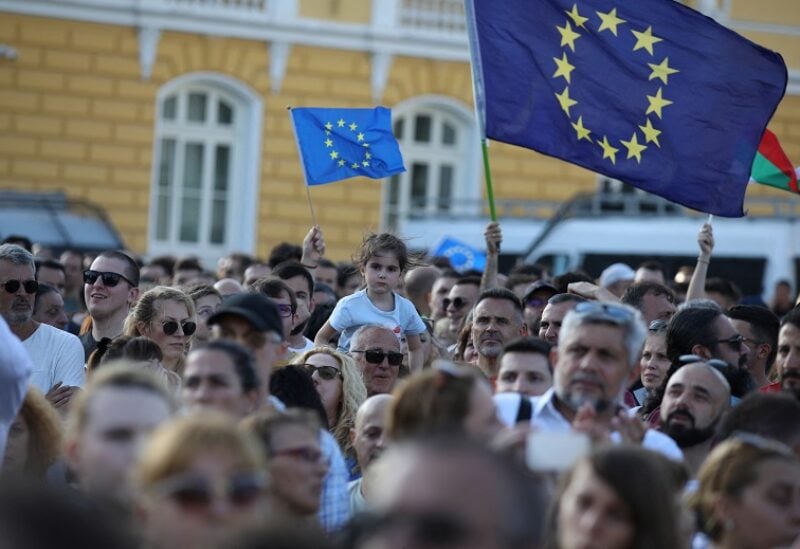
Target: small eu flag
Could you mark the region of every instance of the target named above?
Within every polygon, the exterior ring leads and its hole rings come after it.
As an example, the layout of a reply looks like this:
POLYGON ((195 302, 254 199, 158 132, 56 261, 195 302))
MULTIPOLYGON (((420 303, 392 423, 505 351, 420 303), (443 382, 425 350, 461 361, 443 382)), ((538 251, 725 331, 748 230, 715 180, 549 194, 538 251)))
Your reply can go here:
POLYGON ((472 269, 481 270, 485 269, 486 259, 486 255, 483 251, 453 237, 445 236, 438 245, 432 252, 432 256, 437 257, 445 257, 449 259, 452 266, 456 271, 461 272, 472 269))
POLYGON ((292 108, 291 112, 298 148, 308 185, 318 185, 353 177, 362 176, 378 179, 404 172, 405 168, 398 144, 392 132, 391 111, 383 106, 371 109, 329 108, 292 108))
POLYGON ((488 138, 532 149, 602 173, 696 210, 731 217, 742 216, 744 196, 753 160, 765 129, 785 91, 788 74, 781 56, 748 40, 674 0, 468 0, 477 107, 488 138))

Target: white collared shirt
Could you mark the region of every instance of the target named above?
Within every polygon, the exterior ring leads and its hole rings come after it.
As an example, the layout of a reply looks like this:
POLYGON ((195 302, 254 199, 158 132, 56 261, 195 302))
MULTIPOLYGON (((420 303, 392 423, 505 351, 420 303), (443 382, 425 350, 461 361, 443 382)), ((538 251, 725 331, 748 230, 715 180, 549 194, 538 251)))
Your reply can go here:
MULTIPOLYGON (((551 388, 539 397, 530 398, 532 406, 532 416, 531 421, 532 427, 541 432, 569 431, 573 426, 557 409, 554 402, 555 389, 551 388)), ((675 461, 683 461, 683 453, 672 438, 658 431, 648 428, 642 442, 642 447, 659 453, 675 461)), ((515 393, 504 393, 493 396, 498 409, 498 415, 505 425, 512 426, 516 415, 516 410, 519 406, 520 398, 527 398, 515 393), (508 412, 513 409, 513 413, 508 412)), ((610 439, 616 443, 621 442, 621 436, 616 432, 611 432, 610 439)))

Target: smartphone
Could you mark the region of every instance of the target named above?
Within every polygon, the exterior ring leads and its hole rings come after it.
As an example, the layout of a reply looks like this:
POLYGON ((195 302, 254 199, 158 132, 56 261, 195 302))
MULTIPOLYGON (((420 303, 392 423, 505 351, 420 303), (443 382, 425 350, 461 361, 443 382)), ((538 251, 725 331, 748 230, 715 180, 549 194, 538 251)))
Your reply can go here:
POLYGON ((589 438, 586 434, 573 431, 557 432, 539 432, 535 431, 528 434, 526 448, 526 463, 531 470, 542 472, 563 471, 568 469, 582 457, 588 454, 591 448, 591 443, 589 438))

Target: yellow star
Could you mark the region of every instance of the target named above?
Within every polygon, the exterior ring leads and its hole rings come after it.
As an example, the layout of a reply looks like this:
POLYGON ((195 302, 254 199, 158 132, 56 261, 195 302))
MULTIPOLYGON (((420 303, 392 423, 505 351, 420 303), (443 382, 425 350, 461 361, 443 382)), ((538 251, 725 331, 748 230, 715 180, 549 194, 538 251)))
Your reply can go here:
POLYGON ((362 133, 358 133, 357 138, 358 142, 360 142, 364 141, 364 134, 362 133))
POLYGON ((570 83, 570 75, 572 71, 575 67, 569 63, 565 52, 564 51, 561 59, 559 59, 554 57, 553 59, 557 65, 557 71, 553 74, 553 78, 564 77, 567 82, 570 83))
POLYGON ((357 128, 358 127, 356 123, 354 122, 350 124, 349 127, 351 131, 355 131, 357 128))
POLYGON ((569 87, 567 86, 561 94, 555 94, 558 99, 559 103, 566 114, 569 116, 569 111, 570 107, 576 105, 578 102, 574 100, 569 97, 569 87))
POLYGON ((344 127, 345 123, 345 120, 343 119, 339 119, 337 122, 337 126, 340 127, 344 127))
POLYGON ((604 30, 610 30, 614 36, 617 36, 617 27, 619 24, 626 23, 627 21, 617 17, 616 12, 616 8, 613 8, 610 12, 606 13, 596 12, 601 20, 601 23, 598 29, 598 33, 604 30))
POLYGON ((640 144, 639 145, 637 137, 634 131, 631 139, 629 141, 621 140, 621 143, 626 147, 628 151, 626 159, 629 159, 635 157, 639 164, 641 160, 641 152, 647 148, 646 145, 640 144))
POLYGON ((651 122, 649 118, 647 118, 645 126, 639 126, 645 137, 645 143, 651 143, 649 142, 655 143, 656 146, 660 148, 660 144, 658 140, 658 136, 663 132, 653 127, 651 122))
POLYGON ((636 51, 640 49, 645 49, 650 55, 654 55, 653 44, 664 40, 652 35, 652 28, 650 25, 643 33, 632 29, 632 33, 636 36, 637 40, 632 51, 636 51))
POLYGON ((615 156, 619 149, 615 148, 607 141, 607 137, 604 136, 602 141, 597 144, 603 149, 603 159, 607 158, 611 160, 612 164, 615 164, 615 156))
POLYGON ((328 154, 330 155, 331 159, 335 159, 334 160, 338 158, 339 154, 337 151, 332 151, 332 152, 328 154))
POLYGON ((659 88, 655 96, 651 96, 647 95, 649 106, 645 114, 655 113, 659 118, 662 118, 661 110, 664 107, 672 104, 673 102, 662 97, 662 88, 659 88))
POLYGON ((341 159, 338 162, 338 166, 341 167, 345 166, 346 162, 345 160, 341 159))
POLYGON ((584 24, 589 18, 581 16, 578 12, 576 3, 574 4, 571 11, 566 12, 567 14, 573 21, 577 28, 578 27, 585 28, 584 24))
POLYGON ((333 126, 331 122, 329 120, 325 125, 326 130, 331 130, 333 126))
POLYGON ((359 168, 359 164, 357 163, 353 163, 351 166, 352 169, 357 169, 359 168))
POLYGON ((365 153, 365 158, 369 160, 370 159, 372 158, 372 155, 368 152, 365 153))
POLYGON ((571 123, 572 127, 576 130, 578 141, 585 139, 591 142, 593 141, 589 136, 591 132, 583 126, 582 121, 582 116, 579 116, 577 123, 571 123))
POLYGON ((326 147, 332 147, 333 145, 333 141, 329 138, 325 140, 325 143, 326 147))
POLYGON ((362 165, 365 167, 369 167, 370 164, 369 161, 366 160, 362 162, 362 165))
POLYGON ((561 41, 560 46, 568 45, 573 52, 575 51, 575 40, 581 36, 581 35, 573 31, 569 21, 566 21, 564 28, 556 26, 558 30, 561 35, 561 41))
POLYGON ((681 71, 669 67, 668 63, 668 59, 666 56, 661 63, 657 65, 649 63, 648 62, 648 66, 652 69, 652 73, 649 76, 648 80, 652 80, 655 78, 660 78, 664 84, 668 84, 668 76, 677 73, 681 71))

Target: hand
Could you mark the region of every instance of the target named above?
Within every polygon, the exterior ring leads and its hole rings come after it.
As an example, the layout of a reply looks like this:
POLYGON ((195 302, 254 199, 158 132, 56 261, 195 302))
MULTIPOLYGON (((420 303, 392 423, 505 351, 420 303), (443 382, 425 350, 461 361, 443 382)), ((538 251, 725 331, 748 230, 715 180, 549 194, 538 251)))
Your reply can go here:
POLYGON ((627 411, 622 410, 611 420, 611 424, 614 431, 618 432, 623 442, 628 444, 641 445, 647 430, 646 424, 637 417, 633 417, 628 415, 627 411))
POLYGON ((698 244, 701 252, 701 256, 707 259, 710 258, 714 247, 714 243, 713 230, 712 226, 705 222, 698 234, 698 244))
POLYGON ((586 299, 613 303, 621 301, 618 297, 609 291, 595 284, 589 282, 581 281, 568 284, 568 293, 574 294, 586 298, 586 299))
POLYGON ((48 401, 53 405, 53 407, 60 411, 65 410, 73 395, 79 388, 71 386, 63 386, 61 382, 57 382, 48 392, 45 396, 48 401))
POLYGON ((610 432, 607 426, 598 419, 597 413, 591 404, 585 403, 579 409, 576 414, 572 424, 574 430, 580 432, 585 433, 591 440, 593 445, 599 445, 608 441, 610 432))
POLYGON ((487 248, 487 253, 494 254, 498 253, 500 249, 500 245, 502 241, 502 232, 498 222, 490 222, 487 226, 484 234, 487 248))
POLYGON ((528 435, 531 433, 532 428, 530 422, 527 421, 518 423, 512 427, 504 428, 498 432, 491 438, 490 447, 495 451, 512 457, 522 463, 524 463, 528 435))
POLYGON ((325 243, 321 229, 318 225, 313 225, 303 240, 303 247, 301 263, 308 266, 316 266, 325 252, 325 243))

